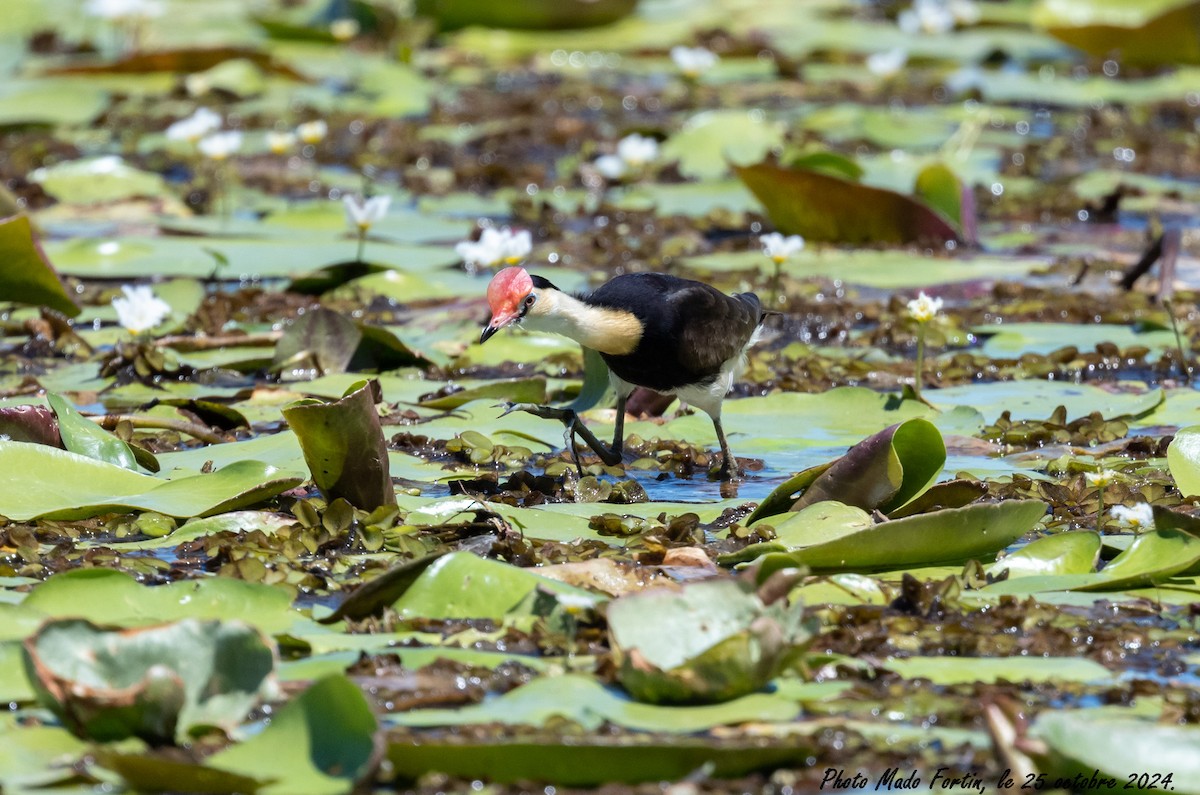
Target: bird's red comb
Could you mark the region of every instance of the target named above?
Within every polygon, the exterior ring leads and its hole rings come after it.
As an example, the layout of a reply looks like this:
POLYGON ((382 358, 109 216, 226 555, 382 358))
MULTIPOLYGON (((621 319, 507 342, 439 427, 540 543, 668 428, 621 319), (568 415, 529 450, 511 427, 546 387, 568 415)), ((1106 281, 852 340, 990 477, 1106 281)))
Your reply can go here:
POLYGON ((494 314, 503 311, 511 311, 534 287, 532 279, 525 269, 513 266, 504 268, 497 272, 488 286, 487 295, 489 305, 494 314))

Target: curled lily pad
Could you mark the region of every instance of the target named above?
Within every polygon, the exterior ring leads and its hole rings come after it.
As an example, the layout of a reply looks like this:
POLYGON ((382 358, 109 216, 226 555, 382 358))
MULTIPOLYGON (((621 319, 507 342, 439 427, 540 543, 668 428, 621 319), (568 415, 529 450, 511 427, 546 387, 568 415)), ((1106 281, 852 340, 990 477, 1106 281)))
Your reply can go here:
POLYGON ((362 382, 353 386, 340 400, 329 402, 313 399, 300 400, 283 409, 283 414, 297 437, 316 485, 330 502, 340 497, 357 507, 368 511, 384 505, 395 505, 396 499, 390 476, 387 448, 375 405, 378 399, 378 383, 362 382))
POLYGON ((1167 454, 1168 467, 1181 494, 1187 496, 1200 494, 1200 425, 1194 425, 1180 429, 1168 447, 1167 454))
POLYGON ((0 407, 0 433, 14 441, 25 442, 59 448, 63 448, 63 443, 56 417, 52 410, 44 406, 31 404, 27 405, 0 407))
POLYGON ((962 229, 955 227, 947 216, 924 200, 881 188, 861 184, 827 172, 803 167, 787 167, 765 162, 750 166, 733 166, 734 171, 763 205, 775 226, 784 234, 799 234, 808 239, 852 243, 911 243, 939 244, 962 239, 962 229))
POLYGON ((57 419, 64 447, 72 452, 136 471, 137 463, 130 445, 112 434, 105 431, 82 415, 67 401, 57 394, 47 393, 47 400, 57 419))
POLYGON ((945 462, 946 450, 939 430, 929 420, 914 418, 887 428, 855 445, 843 456, 830 464, 805 470, 778 487, 747 519, 751 523, 787 510, 796 511, 822 501, 833 500, 870 511, 877 509, 887 513, 900 508, 929 488, 940 473, 945 462), (790 501, 790 508, 783 508, 790 501))
POLYGON ((372 772, 382 751, 376 740, 377 722, 359 687, 344 676, 336 674, 322 678, 279 710, 266 729, 247 740, 218 752, 206 760, 208 767, 271 783, 259 791, 270 795, 337 795, 350 792, 372 772))
POLYGON ((26 216, 16 216, 0 221, 0 295, 5 301, 36 306, 47 306, 74 318, 81 310, 67 292, 57 273, 34 238, 32 225, 26 216))
POLYGON ((607 608, 610 639, 621 685, 637 700, 653 703, 724 702, 757 690, 801 655, 812 634, 802 621, 802 605, 777 602, 768 606, 742 583, 729 580, 715 580, 691 584, 678 591, 656 589, 615 599, 607 608))
POLYGON ((238 622, 184 620, 173 624, 125 630, 103 629, 81 618, 47 622, 36 634, 25 641, 26 665, 40 698, 76 735, 105 742, 135 735, 155 744, 184 740, 194 732, 216 727, 231 731, 260 700, 273 694, 274 647, 259 631, 238 622))

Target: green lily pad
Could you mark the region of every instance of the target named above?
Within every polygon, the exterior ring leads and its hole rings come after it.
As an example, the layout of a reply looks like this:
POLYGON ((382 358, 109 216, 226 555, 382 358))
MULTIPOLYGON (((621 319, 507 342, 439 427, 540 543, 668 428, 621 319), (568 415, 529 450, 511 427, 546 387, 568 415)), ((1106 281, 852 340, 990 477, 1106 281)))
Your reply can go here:
POLYGON ((375 742, 376 720, 358 686, 341 674, 324 677, 281 708, 272 718, 270 725, 259 734, 208 757, 205 762, 209 767, 271 782, 259 791, 268 795, 341 795, 350 791, 367 776, 374 766, 377 751, 375 742))
POLYGON ((71 570, 57 574, 33 588, 20 606, 20 610, 39 616, 85 619, 98 624, 124 626, 140 626, 190 618, 201 620, 209 619, 240 620, 269 633, 276 633, 290 627, 298 616, 291 608, 292 594, 287 589, 226 578, 218 578, 196 581, 177 581, 167 585, 152 587, 141 585, 129 574, 109 569, 92 568, 71 570))
POLYGON ((424 408, 443 410, 452 410, 475 400, 506 401, 519 403, 526 402, 542 404, 546 402, 546 379, 542 377, 504 380, 488 382, 480 386, 468 388, 439 397, 421 401, 418 405, 424 408))
POLYGON ((137 462, 129 445, 112 434, 105 431, 82 415, 61 396, 51 392, 47 394, 46 398, 57 419, 64 448, 71 452, 128 469, 137 472, 137 462))
POLYGON ((388 725, 427 727, 491 724, 541 726, 558 718, 566 718, 587 729, 596 730, 606 722, 637 731, 685 734, 705 731, 718 726, 736 724, 748 721, 787 721, 796 718, 799 709, 794 701, 767 694, 753 694, 715 705, 672 707, 639 703, 602 684, 592 677, 575 674, 541 677, 496 699, 458 709, 421 709, 395 713, 385 719, 388 725))
POLYGON ((1008 500, 1000 503, 979 503, 960 508, 946 509, 875 524, 860 531, 837 535, 828 541, 816 530, 812 531, 811 541, 802 542, 787 553, 769 553, 758 559, 760 581, 778 569, 807 565, 813 572, 866 571, 884 571, 916 566, 949 565, 972 559, 989 558, 1032 529, 1045 513, 1047 504, 1036 500, 1008 500))
POLYGON ((80 308, 68 294, 56 271, 47 259, 43 250, 34 239, 32 225, 26 216, 16 216, 0 221, 0 293, 5 301, 36 306, 46 306, 73 317, 80 313, 80 308))
POLYGON ((597 27, 611 24, 630 14, 636 6, 638 0, 529 0, 525 2, 496 5, 485 0, 417 0, 415 8, 419 15, 434 17, 442 30, 453 30, 469 26, 534 30, 559 30, 597 27))
POLYGON ((375 404, 378 398, 378 384, 363 382, 339 400, 327 403, 316 399, 307 399, 295 402, 283 409, 283 415, 295 433, 315 482, 329 502, 342 497, 358 508, 369 511, 384 505, 395 505, 396 499, 389 472, 388 452, 375 404))
POLYGON ((670 138, 661 148, 660 156, 663 161, 678 160, 680 172, 687 177, 700 180, 716 179, 729 173, 729 164, 746 165, 762 161, 770 152, 784 143, 784 131, 781 124, 764 120, 762 112, 746 112, 741 110, 704 111, 684 122, 681 130, 670 138))
POLYGON ((81 204, 97 204, 141 197, 159 197, 168 193, 166 182, 160 175, 138 169, 113 156, 105 156, 63 162, 47 167, 39 168, 30 174, 30 180, 41 185, 45 191, 59 201, 81 204))
POLYGON ((292 324, 277 343, 272 368, 294 378, 299 375, 302 381, 313 370, 320 374, 345 372, 362 338, 362 333, 354 322, 334 311, 319 307, 305 313, 292 324))
POLYGON ((1073 531, 1050 535, 1036 540, 997 561, 988 568, 988 573, 997 576, 1007 570, 1009 579, 1032 576, 1047 575, 1080 574, 1093 572, 1099 557, 1102 538, 1096 533, 1088 531, 1073 531))
POLYGON ((19 792, 68 781, 76 777, 75 765, 88 750, 90 746, 63 728, 56 726, 18 724, 12 717, 0 722, 0 784, 6 791, 19 792))
POLYGON ((1200 425, 1193 425, 1179 429, 1167 450, 1168 467, 1182 496, 1200 495, 1200 425))
POLYGON ((0 498, 0 515, 19 521, 40 517, 64 519, 85 518, 119 510, 146 510, 177 517, 208 515, 252 506, 298 485, 303 478, 279 476, 275 468, 256 461, 237 461, 212 473, 181 477, 166 481, 67 451, 22 442, 0 441, 0 469, 10 473, 9 487, 0 498), (58 485, 65 482, 73 483, 70 493, 58 485))
POLYGON ((155 743, 181 741, 194 734, 214 727, 230 731, 263 699, 273 695, 274 647, 259 631, 238 622, 184 620, 173 624, 129 630, 107 630, 79 618, 50 621, 25 642, 27 667, 42 700, 77 735, 104 742, 136 736, 155 743))
POLYGON ((993 684, 1000 681, 1017 682, 1064 682, 1097 683, 1113 679, 1113 673, 1099 663, 1081 658, 1009 657, 999 658, 957 657, 945 656, 941 657, 912 657, 888 660, 886 668, 908 679, 926 679, 937 685, 973 684, 978 683, 993 684))
POLYGON ((756 594, 746 591, 744 585, 730 580, 715 580, 685 585, 682 591, 651 590, 618 598, 608 605, 606 613, 619 682, 638 700, 653 703, 706 703, 726 701, 756 691, 796 659, 812 636, 803 623, 802 605, 764 605, 756 594))
POLYGON ((533 571, 478 557, 470 553, 458 552, 441 557, 431 563, 392 606, 401 618, 486 618, 501 620, 518 609, 535 590, 571 598, 593 606, 603 599, 582 589, 540 576, 533 571))
POLYGON ((1136 536, 1128 547, 1098 572, 1093 573, 1029 576, 994 583, 983 588, 982 593, 991 595, 1014 594, 1023 595, 1049 591, 1115 591, 1145 587, 1158 583, 1187 570, 1200 561, 1200 538, 1174 529, 1158 529, 1136 536))
MULTIPOLYGON (((1036 754, 1039 769, 1046 773, 1048 779, 1063 779, 1070 788, 1072 781, 1092 782, 1101 779, 1095 788, 1122 788, 1132 781, 1134 787, 1142 790, 1167 789, 1192 795, 1200 792, 1200 731, 1194 726, 1169 725, 1143 718, 1112 713, 1105 714, 1090 710, 1047 710, 1038 715, 1029 731, 1030 738, 1045 744, 1046 752, 1036 754), (1153 765, 1147 768, 1147 760, 1153 760, 1153 765)), ((1092 788, 1089 782, 1075 788, 1092 788)))
POLYGON ((854 243, 906 243, 910 242, 941 243, 960 240, 961 231, 953 227, 948 219, 922 201, 891 191, 864 185, 807 168, 787 168, 769 163, 762 163, 752 166, 734 167, 734 171, 765 207, 774 225, 784 234, 799 234, 808 239, 854 243))

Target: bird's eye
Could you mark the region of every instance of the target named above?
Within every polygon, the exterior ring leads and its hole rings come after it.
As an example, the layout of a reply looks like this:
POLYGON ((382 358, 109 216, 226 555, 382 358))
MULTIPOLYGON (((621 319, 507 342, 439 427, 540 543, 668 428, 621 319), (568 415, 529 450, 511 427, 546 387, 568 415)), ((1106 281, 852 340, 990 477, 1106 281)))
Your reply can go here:
POLYGON ((528 308, 533 306, 536 300, 536 295, 530 294, 525 298, 524 303, 525 307, 528 308))

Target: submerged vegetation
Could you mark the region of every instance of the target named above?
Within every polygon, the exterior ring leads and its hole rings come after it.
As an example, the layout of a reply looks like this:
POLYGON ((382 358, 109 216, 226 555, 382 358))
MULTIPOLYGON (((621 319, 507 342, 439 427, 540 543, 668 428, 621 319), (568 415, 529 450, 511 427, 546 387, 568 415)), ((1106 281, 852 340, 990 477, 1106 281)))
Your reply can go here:
POLYGON ((1122 788, 1199 793, 1200 395, 1194 388, 1200 152, 1200 4, 1187 0, 824 2, 621 0, 488 3, 471 0, 9 0, 0 22, 0 323, 0 701, 0 790, 62 792, 665 792, 804 792, 875 787, 1068 789, 1122 788), (758 294, 771 313, 722 418, 744 478, 728 484, 709 477, 721 457, 709 417, 646 391, 630 396, 623 460, 613 465, 564 438, 562 424, 513 407, 578 411, 600 439, 615 425, 603 361, 564 338, 516 331, 479 344, 491 275, 516 263, 568 290, 588 291, 620 273, 658 271, 758 294))

